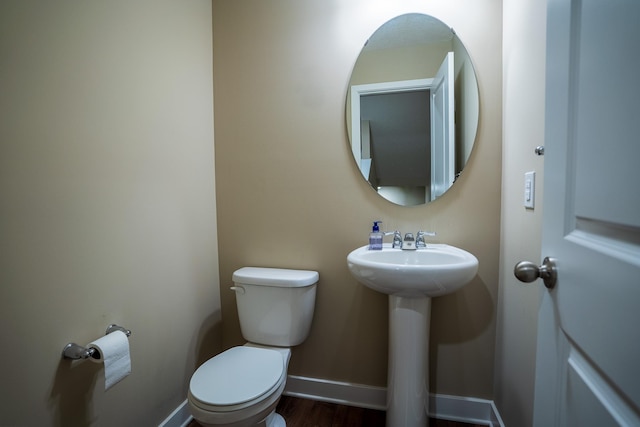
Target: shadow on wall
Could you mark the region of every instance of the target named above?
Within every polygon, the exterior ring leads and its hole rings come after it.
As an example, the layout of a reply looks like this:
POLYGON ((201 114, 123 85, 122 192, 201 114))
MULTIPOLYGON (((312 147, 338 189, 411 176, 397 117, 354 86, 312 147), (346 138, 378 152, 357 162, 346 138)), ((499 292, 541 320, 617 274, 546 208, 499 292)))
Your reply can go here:
POLYGON ((187 378, 190 378, 197 368, 205 362, 222 351, 222 332, 221 315, 220 311, 216 311, 205 319, 200 328, 196 337, 195 350, 195 366, 187 366, 186 370, 187 378))
MULTIPOLYGON (((472 282, 457 292, 434 299, 432 306, 431 325, 438 324, 438 328, 431 327, 432 333, 430 339, 430 381, 433 390, 437 389, 439 347, 454 344, 458 344, 474 340, 489 330, 492 326, 495 315, 495 307, 491 296, 485 284, 477 274, 472 282)), ((486 354, 475 354, 473 358, 485 359, 492 355, 486 354)))
POLYGON ((79 360, 61 359, 57 368, 49 400, 49 406, 54 412, 54 426, 59 427, 85 427, 92 424, 92 409, 93 391, 98 376, 104 365, 90 362, 86 360, 79 360))
POLYGON ((432 340, 436 343, 444 343, 448 344, 466 342, 478 337, 489 327, 494 317, 494 306, 492 298, 485 284, 477 274, 471 283, 456 292, 434 299, 432 309, 431 322, 440 325, 446 326, 433 329, 432 340))

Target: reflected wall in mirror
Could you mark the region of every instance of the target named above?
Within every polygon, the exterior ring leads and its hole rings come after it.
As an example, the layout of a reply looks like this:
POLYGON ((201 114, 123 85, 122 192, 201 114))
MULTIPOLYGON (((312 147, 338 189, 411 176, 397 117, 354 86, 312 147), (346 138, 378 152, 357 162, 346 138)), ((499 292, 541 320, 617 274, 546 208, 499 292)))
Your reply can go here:
POLYGON ((405 206, 420 205, 436 199, 451 187, 468 160, 475 140, 479 114, 479 100, 476 76, 469 55, 453 29, 431 16, 417 13, 401 15, 385 23, 368 39, 356 62, 350 79, 346 111, 348 132, 353 156, 362 175, 381 196, 394 203, 405 206))

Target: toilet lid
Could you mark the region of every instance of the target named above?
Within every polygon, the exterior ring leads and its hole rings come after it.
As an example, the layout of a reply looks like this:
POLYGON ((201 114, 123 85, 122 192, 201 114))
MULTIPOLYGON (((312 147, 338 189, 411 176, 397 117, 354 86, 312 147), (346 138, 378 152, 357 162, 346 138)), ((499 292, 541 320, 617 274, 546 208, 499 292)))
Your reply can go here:
POLYGON ((221 406, 236 405, 253 400, 270 391, 282 377, 284 366, 282 355, 274 350, 242 346, 243 347, 234 347, 219 354, 206 362, 196 370, 190 381, 190 389, 191 395, 200 401, 209 405, 221 406))

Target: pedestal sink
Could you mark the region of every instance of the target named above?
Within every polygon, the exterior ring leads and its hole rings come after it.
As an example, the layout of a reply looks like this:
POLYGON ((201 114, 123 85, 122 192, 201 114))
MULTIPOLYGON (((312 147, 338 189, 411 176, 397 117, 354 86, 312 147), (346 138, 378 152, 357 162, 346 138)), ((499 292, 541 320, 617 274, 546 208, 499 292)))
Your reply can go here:
POLYGON ((427 425, 429 409, 428 374, 428 352, 431 298, 454 292, 469 283, 477 273, 478 261, 474 255, 456 247, 444 244, 434 244, 414 250, 395 249, 385 243, 382 250, 369 250, 367 245, 352 251, 347 258, 349 270, 357 280, 373 290, 389 295, 389 358, 387 392, 387 427, 423 427, 427 425))

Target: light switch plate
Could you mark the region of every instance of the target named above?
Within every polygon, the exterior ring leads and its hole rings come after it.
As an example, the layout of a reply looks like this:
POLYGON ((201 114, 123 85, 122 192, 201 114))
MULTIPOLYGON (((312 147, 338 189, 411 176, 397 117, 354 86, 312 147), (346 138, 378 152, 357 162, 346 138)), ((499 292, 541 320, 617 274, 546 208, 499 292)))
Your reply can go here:
POLYGON ((535 199, 535 171, 525 172, 524 189, 524 207, 530 209, 534 209, 535 199))

